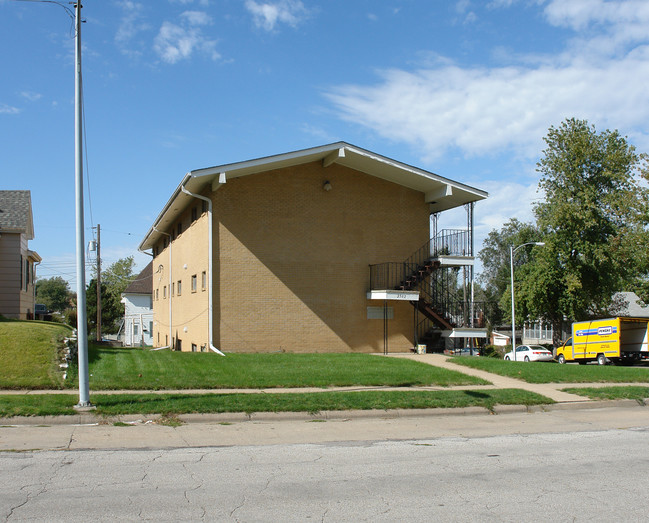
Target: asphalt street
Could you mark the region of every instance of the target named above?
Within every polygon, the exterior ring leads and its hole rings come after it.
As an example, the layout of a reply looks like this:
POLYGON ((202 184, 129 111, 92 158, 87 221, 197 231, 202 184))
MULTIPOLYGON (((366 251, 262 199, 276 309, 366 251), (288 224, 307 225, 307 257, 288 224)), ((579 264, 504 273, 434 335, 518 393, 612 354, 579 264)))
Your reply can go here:
MULTIPOLYGON (((155 448, 155 426, 110 427, 140 442, 140 448, 100 448, 81 450, 49 450, 0 453, 0 517, 7 521, 297 521, 645 521, 649 505, 646 493, 649 488, 649 425, 643 408, 638 407, 621 416, 611 412, 568 411, 577 418, 572 420, 545 413, 426 418, 428 428, 409 435, 412 424, 400 424, 400 439, 387 439, 372 431, 379 425, 362 420, 316 423, 298 422, 307 427, 337 426, 339 440, 316 443, 279 442, 297 439, 289 433, 298 427, 293 422, 267 423, 246 423, 262 440, 275 428, 285 435, 263 444, 249 444, 251 433, 238 444, 223 447, 219 440, 228 431, 239 433, 237 424, 222 426, 187 425, 176 429, 163 427, 179 434, 179 440, 188 439, 190 431, 204 440, 155 448), (358 430, 365 430, 365 439, 343 439, 358 430), (632 424, 604 430, 602 425, 632 424), (498 418, 504 425, 486 423, 498 418), (603 422, 608 413, 613 421, 603 422)), ((23 428, 2 428, 2 434, 23 428)), ((34 432, 48 427, 27 427, 34 432)))

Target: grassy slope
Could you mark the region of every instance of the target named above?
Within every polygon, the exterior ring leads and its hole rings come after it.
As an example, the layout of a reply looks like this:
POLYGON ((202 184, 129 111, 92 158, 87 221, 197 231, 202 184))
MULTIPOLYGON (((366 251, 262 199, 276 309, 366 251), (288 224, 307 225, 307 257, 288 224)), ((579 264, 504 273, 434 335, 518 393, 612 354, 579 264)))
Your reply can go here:
MULTIPOLYGON (((90 386, 92 390, 113 390, 124 389, 137 390, 247 388, 352 386, 357 385, 370 386, 461 385, 486 384, 484 380, 408 360, 382 358, 366 354, 229 354, 225 357, 212 353, 185 353, 102 347, 91 344, 89 351, 90 386)), ((75 386, 76 379, 71 374, 70 387, 75 386)))
POLYGON ((66 326, 49 322, 2 320, 0 324, 0 357, 2 361, 0 368, 0 388, 63 388, 63 382, 62 373, 58 367, 57 350, 60 341, 63 337, 71 335, 72 329, 66 326))
POLYGON ((643 366, 625 367, 590 365, 561 365, 551 362, 512 362, 491 358, 482 358, 456 357, 451 360, 455 363, 509 377, 520 379, 530 383, 601 383, 605 382, 616 383, 649 383, 649 367, 643 366))

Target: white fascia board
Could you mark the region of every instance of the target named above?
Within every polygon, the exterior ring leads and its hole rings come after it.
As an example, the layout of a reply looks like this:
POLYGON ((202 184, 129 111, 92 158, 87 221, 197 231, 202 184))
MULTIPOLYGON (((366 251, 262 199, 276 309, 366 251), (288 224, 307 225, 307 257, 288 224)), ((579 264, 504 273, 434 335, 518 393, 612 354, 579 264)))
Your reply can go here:
MULTIPOLYGON (((141 251, 152 248, 159 234, 155 229, 160 229, 163 221, 167 218, 171 221, 175 218, 175 214, 179 212, 177 198, 185 196, 181 189, 191 178, 191 173, 187 173, 183 178, 183 179, 167 202, 140 244, 138 248, 141 251)), ((180 212, 184 209, 184 205, 180 211, 180 212)))
POLYGON ((442 331, 442 337, 453 338, 487 338, 487 329, 471 328, 454 328, 456 329, 442 331))
POLYGON ((372 300, 386 300, 409 301, 419 301, 419 291, 388 290, 372 290, 367 293, 367 299, 372 300))
POLYGON ((345 158, 345 150, 343 146, 337 150, 331 153, 324 158, 322 162, 323 167, 326 168, 344 158, 345 158))
POLYGON ((475 266, 475 258, 470 256, 464 256, 440 255, 433 259, 440 262, 441 266, 455 267, 460 266, 475 266))

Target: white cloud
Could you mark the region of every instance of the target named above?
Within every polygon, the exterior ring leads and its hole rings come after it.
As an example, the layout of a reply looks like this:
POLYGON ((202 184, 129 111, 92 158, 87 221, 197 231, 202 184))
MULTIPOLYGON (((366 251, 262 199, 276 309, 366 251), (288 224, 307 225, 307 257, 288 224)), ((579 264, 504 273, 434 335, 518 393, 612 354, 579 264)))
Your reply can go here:
POLYGON ((42 94, 33 92, 25 91, 24 91, 20 93, 21 96, 29 101, 37 101, 41 99, 42 98, 42 94))
POLYGON ((297 26, 308 14, 306 9, 300 0, 286 0, 259 2, 252 0, 246 0, 245 5, 246 9, 252 14, 255 25, 268 31, 274 31, 279 23, 283 23, 293 27, 297 26))
POLYGON ((134 47, 133 41, 139 33, 149 30, 150 26, 142 20, 143 16, 143 4, 129 0, 123 0, 117 3, 124 12, 115 36, 115 41, 123 54, 130 56, 138 56, 142 53, 134 47))
POLYGON ((0 114, 18 114, 22 111, 20 109, 6 104, 0 103, 0 114))
POLYGON ((609 2, 600 2, 607 12, 597 14, 578 7, 592 2, 554 0, 544 7, 546 15, 554 24, 564 23, 582 27, 587 38, 576 39, 565 52, 558 56, 524 57, 511 67, 465 67, 441 62, 413 71, 394 69, 378 71, 379 81, 371 85, 343 85, 332 88, 326 95, 338 110, 341 118, 371 129, 382 137, 418 146, 428 160, 438 157, 449 151, 458 150, 467 156, 513 151, 517 156, 530 157, 537 156, 543 146, 542 138, 550 125, 556 125, 567 117, 585 118, 600 127, 616 128, 641 142, 634 142, 641 148, 649 144, 644 128, 649 118, 649 106, 646 102, 646 87, 649 83, 649 33, 634 30, 649 22, 649 7, 640 9, 639 1, 615 2, 620 12, 608 8, 609 2), (601 42, 634 38, 640 43, 633 46, 625 45, 617 54, 601 42), (592 25, 595 19, 607 27, 596 31, 592 25), (631 36, 625 34, 624 28, 630 28, 631 36))
POLYGON ((195 11, 186 11, 180 15, 180 25, 165 21, 162 25, 159 32, 154 41, 154 49, 164 62, 174 64, 181 60, 190 58, 194 52, 201 52, 214 60, 220 59, 220 55, 216 50, 216 41, 203 36, 201 26, 210 25, 212 20, 206 13, 195 11))

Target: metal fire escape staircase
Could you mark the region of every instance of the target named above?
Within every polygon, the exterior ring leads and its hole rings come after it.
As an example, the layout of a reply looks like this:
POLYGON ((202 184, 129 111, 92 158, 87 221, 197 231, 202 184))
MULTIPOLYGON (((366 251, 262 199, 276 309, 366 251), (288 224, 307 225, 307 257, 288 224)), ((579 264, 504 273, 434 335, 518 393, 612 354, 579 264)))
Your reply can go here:
POLYGON ((408 258, 402 262, 389 262, 370 266, 370 283, 372 292, 383 290, 387 292, 402 291, 418 298, 409 301, 424 318, 415 320, 415 343, 428 341, 435 337, 440 338, 442 332, 451 333, 457 328, 469 327, 477 324, 476 304, 465 296, 458 300, 457 277, 457 269, 461 267, 472 266, 474 262, 471 250, 468 231, 454 229, 441 231, 422 246, 408 258))

